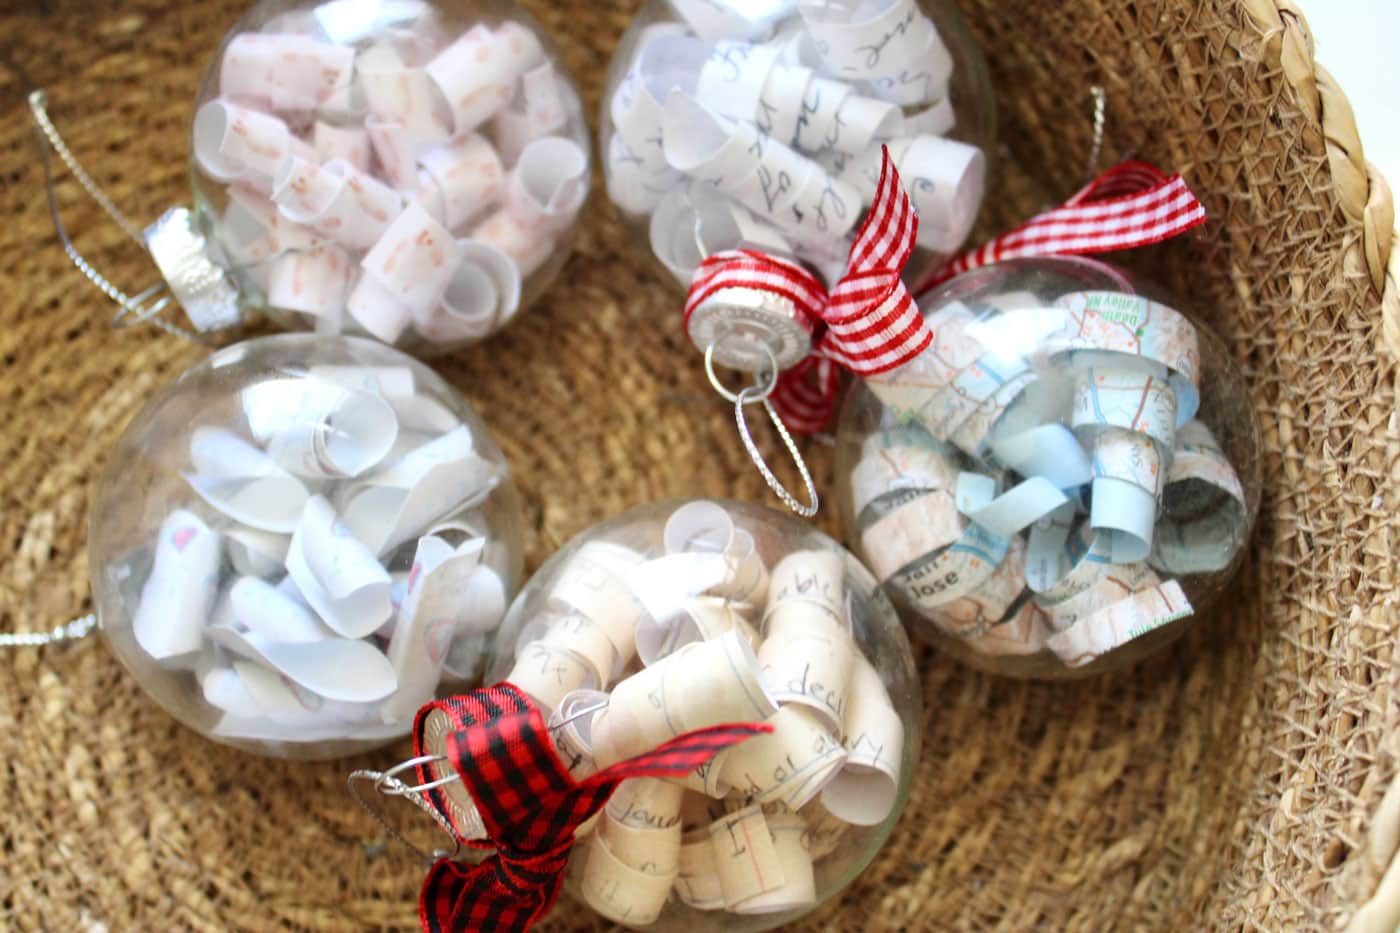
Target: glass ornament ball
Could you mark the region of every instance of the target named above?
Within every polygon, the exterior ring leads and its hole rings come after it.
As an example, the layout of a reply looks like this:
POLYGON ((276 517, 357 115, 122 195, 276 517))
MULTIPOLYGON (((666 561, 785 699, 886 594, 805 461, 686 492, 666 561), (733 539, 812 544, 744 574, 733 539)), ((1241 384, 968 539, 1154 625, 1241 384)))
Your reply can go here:
POLYGON ((839 892, 875 857, 903 810, 920 744, 921 696, 906 635, 876 581, 852 555, 824 533, 771 508, 729 501, 689 500, 635 507, 578 535, 539 569, 514 602, 496 642, 488 680, 513 682, 541 707, 562 760, 578 778, 656 747, 675 735, 727 722, 768 722, 774 730, 727 749, 685 780, 634 779, 623 782, 603 811, 581 830, 571 856, 566 890, 606 918, 636 929, 757 930, 789 922, 839 892))
POLYGON ((734 0, 647 0, 623 36, 608 71, 599 122, 599 151, 609 198, 641 241, 684 288, 704 258, 731 248, 755 249, 805 265, 829 290, 844 272, 850 245, 873 200, 881 169, 881 149, 886 146, 919 215, 917 248, 904 273, 911 280, 957 252, 967 238, 981 206, 994 153, 995 107, 986 64, 955 5, 947 0, 850 0, 837 3, 741 2, 734 0))
POLYGON ((589 134, 575 83, 537 21, 510 0, 380 2, 376 0, 268 0, 255 6, 228 33, 204 75, 189 136, 196 226, 231 276, 243 305, 261 308, 286 328, 370 337, 420 356, 437 355, 483 339, 503 328, 542 294, 566 262, 591 181, 589 134))
POLYGON ((921 298, 918 304, 935 337, 927 350, 901 368, 855 383, 840 415, 837 490, 847 540, 884 585, 912 629, 971 666, 999 674, 1046 679, 1085 676, 1126 666, 1165 646, 1226 593, 1243 560, 1260 499, 1261 438, 1245 378, 1226 347, 1184 300, 1107 263, 1081 258, 1036 258, 988 265, 954 278, 921 298))
POLYGON ((504 456, 482 421, 457 391, 421 363, 391 348, 360 338, 278 335, 231 345, 190 368, 149 402, 119 437, 99 486, 89 525, 93 597, 101 631, 127 670, 169 714, 208 738, 246 750, 288 758, 326 758, 373 748, 408 734, 417 708, 443 690, 477 684, 521 573, 521 506, 504 456))

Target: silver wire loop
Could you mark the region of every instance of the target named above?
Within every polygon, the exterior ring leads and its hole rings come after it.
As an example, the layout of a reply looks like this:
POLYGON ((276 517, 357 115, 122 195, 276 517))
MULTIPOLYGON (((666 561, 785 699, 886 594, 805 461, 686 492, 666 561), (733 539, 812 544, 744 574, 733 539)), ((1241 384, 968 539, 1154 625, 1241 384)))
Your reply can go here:
POLYGON ((771 383, 767 390, 760 392, 760 386, 749 387, 740 391, 735 398, 735 421, 742 441, 752 461, 773 493, 778 496, 791 511, 804 518, 812 518, 819 510, 819 497, 807 466, 792 436, 767 397, 771 390, 771 383), (744 406, 760 401, 784 444, 803 481, 809 504, 804 505, 795 498, 770 469, 754 441, 750 432, 744 406))
POLYGON ((1090 89, 1090 93, 1093 100, 1093 133, 1091 150, 1089 155, 1086 176, 1089 181, 1093 180, 1097 172, 1100 161, 1106 122, 1106 89, 1100 85, 1093 85, 1090 89))
POLYGON ((47 632, 0 633, 0 647, 33 647, 80 639, 91 633, 97 627, 97 618, 95 614, 89 614, 54 628, 47 632))
MULTIPOLYGON (((749 397, 751 403, 766 399, 776 387, 778 379, 778 366, 773 350, 765 345, 763 349, 768 359, 769 366, 759 374, 759 383, 743 391, 754 391, 749 397)), ((717 340, 707 346, 704 356, 704 363, 707 376, 712 386, 724 399, 735 404, 740 397, 723 385, 715 371, 714 356, 717 340)))
MULTIPOLYGON (((381 825, 391 838, 405 846, 426 863, 430 865, 442 859, 454 859, 461 852, 461 841, 444 815, 439 812, 423 795, 395 777, 395 773, 413 765, 422 759, 411 759, 383 772, 367 769, 356 770, 347 777, 347 786, 359 804, 381 825), (434 821, 453 841, 453 849, 436 849, 431 853, 426 852, 413 843, 388 821, 380 809, 360 794, 357 783, 362 780, 372 781, 376 791, 386 796, 402 797, 429 815, 434 821)), ((435 759, 441 756, 423 756, 429 759, 435 759)))
POLYGON ((120 306, 112 325, 122 327, 148 322, 168 333, 202 345, 210 345, 208 339, 157 316, 171 303, 172 297, 164 280, 131 297, 117 287, 86 260, 75 247, 60 217, 50 154, 50 146, 87 193, 131 239, 149 254, 145 240, 137 226, 107 195, 79 163, 58 132, 47 111, 46 93, 39 89, 29 93, 28 102, 39 137, 39 150, 48 206, 54 228, 66 253, 75 267, 111 300, 120 306), (166 293, 153 304, 146 303, 162 293, 166 293))

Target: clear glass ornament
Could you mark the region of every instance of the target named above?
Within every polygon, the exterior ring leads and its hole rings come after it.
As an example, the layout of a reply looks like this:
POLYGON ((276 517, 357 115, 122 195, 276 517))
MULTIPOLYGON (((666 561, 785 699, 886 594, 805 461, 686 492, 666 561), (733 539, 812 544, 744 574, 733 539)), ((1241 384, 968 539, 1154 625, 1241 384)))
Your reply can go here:
POLYGON ((271 0, 258 4, 232 28, 204 76, 189 137, 196 226, 217 264, 230 272, 243 305, 262 308, 285 327, 371 337, 418 355, 435 355, 478 341, 501 329, 544 291, 566 262, 590 182, 590 141, 576 86, 536 20, 510 1, 271 0))
POLYGON ((504 457, 482 421, 460 394, 420 362, 370 340, 282 334, 235 344, 196 364, 149 402, 119 438, 99 487, 89 526, 93 596, 101 629, 115 654, 152 698, 185 725, 217 741, 264 754, 296 758, 331 757, 379 746, 409 733, 415 711, 438 692, 479 683, 492 639, 522 573, 520 503, 504 457))
POLYGON ((995 133, 994 101, 985 63, 954 4, 940 0, 739 3, 732 0, 648 0, 633 20, 612 59, 600 113, 600 151, 609 197, 653 254, 685 288, 702 259, 722 250, 746 247, 802 263, 829 289, 844 271, 850 244, 872 201, 881 168, 881 146, 887 147, 919 214, 918 247, 905 272, 914 278, 956 252, 970 233, 985 192, 995 133))
POLYGON ((513 604, 496 643, 489 679, 511 682, 533 697, 548 720, 556 747, 576 778, 653 748, 675 734, 728 722, 769 721, 775 730, 729 749, 683 781, 628 780, 577 838, 566 889, 607 918, 636 929, 755 930, 790 922, 843 889, 877 854, 903 809, 920 744, 921 698, 908 643, 893 609, 867 570, 834 540, 792 517, 758 505, 693 499, 637 507, 579 534, 535 574, 513 604))
POLYGON ((919 300, 935 338, 928 350, 906 365, 854 385, 839 419, 837 492, 849 544, 878 576, 912 628, 966 663, 995 673, 1040 679, 1084 676, 1130 664, 1176 639, 1193 618, 1221 597, 1242 562, 1260 499, 1261 440, 1244 377, 1222 342, 1176 298, 1106 263, 1080 258, 1036 258, 986 266, 953 279, 919 300))

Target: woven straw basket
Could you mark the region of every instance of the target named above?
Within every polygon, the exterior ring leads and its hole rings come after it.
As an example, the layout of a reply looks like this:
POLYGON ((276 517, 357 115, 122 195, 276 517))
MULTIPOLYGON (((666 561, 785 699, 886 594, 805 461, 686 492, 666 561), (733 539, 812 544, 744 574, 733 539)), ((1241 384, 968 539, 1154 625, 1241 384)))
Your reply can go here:
MULTIPOLYGON (((997 192, 979 238, 1068 195, 1084 181, 1092 138, 1091 85, 1108 92, 1103 165, 1130 154, 1182 172, 1209 209, 1208 227, 1131 260, 1209 312, 1247 372, 1267 440, 1263 516, 1236 597, 1166 654, 1125 673, 1079 684, 1026 684, 978 675, 920 648, 926 679, 924 753, 904 822, 872 868, 802 929, 1389 929, 1400 923, 1400 676, 1395 647, 1397 459, 1393 360, 1400 345, 1400 260, 1386 272, 1395 217, 1386 184, 1366 166, 1346 99, 1314 61, 1307 25, 1289 0, 962 0, 993 69, 1005 145, 997 192)), ((355 761, 300 765, 253 758, 200 740, 157 709, 96 638, 0 655, 0 924, 24 929, 317 928, 411 927, 421 871, 345 793, 347 770, 398 761, 407 743, 355 761)), ((76 0, 12 0, 0 17, 0 210, 0 497, 0 630, 44 629, 88 611, 86 514, 107 450, 141 404, 203 351, 150 329, 112 332, 106 303, 69 266, 52 236, 23 98, 30 86, 46 86, 58 125, 118 203, 142 220, 188 198, 184 150, 197 80, 207 57, 244 4, 134 1, 106 14, 76 0)), ((735 438, 727 408, 713 399, 677 320, 677 297, 595 196, 572 264, 545 301, 499 339, 436 364, 482 411, 513 461, 528 504, 528 555, 533 567, 577 531, 631 504, 666 495, 727 495, 771 502, 735 438)), ((595 113, 606 61, 637 2, 528 2, 561 46, 595 113)), ((67 179, 60 200, 81 251, 128 289, 147 285, 153 270, 67 179)), ((560 909, 552 929, 602 928, 584 909, 560 909)), ((827 447, 808 445, 817 475, 830 477, 827 447)))

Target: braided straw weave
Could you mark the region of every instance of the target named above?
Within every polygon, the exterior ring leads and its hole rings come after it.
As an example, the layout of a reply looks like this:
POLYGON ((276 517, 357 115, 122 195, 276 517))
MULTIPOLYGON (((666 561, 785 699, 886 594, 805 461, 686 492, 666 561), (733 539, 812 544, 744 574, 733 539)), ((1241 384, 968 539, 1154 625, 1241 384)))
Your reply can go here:
MULTIPOLYGON (((1090 86, 1104 86, 1109 104, 1104 163, 1131 154, 1183 172, 1212 217, 1204 230, 1133 259, 1207 311, 1246 369, 1267 439, 1264 515, 1235 598, 1164 655, 1122 674, 1079 684, 1028 685, 978 675, 922 648, 927 687, 924 753, 906 818, 875 865, 804 929, 1393 929, 1400 920, 1400 676, 1394 639, 1397 446, 1393 360, 1400 347, 1400 250, 1392 251, 1393 205, 1383 180, 1367 166, 1345 98, 1313 61, 1308 28, 1290 0, 1074 0, 1049 3, 962 0, 994 70, 1005 147, 998 195, 978 236, 999 230, 1080 186, 1091 145, 1090 86)), ((344 792, 348 769, 398 761, 407 743, 355 761, 302 765, 252 758, 200 740, 160 712, 97 639, 0 656, 0 924, 25 929, 410 927, 421 871, 344 792)), ((70 268, 51 232, 23 101, 30 86, 47 87, 56 121, 114 199, 143 221, 188 198, 184 142, 201 67, 241 4, 133 0, 106 14, 76 0, 13 0, 0 15, 0 414, 0 630, 45 629, 89 610, 85 518, 104 457, 127 419, 202 351, 151 329, 111 331, 109 305, 70 268)), ((532 566, 582 528, 631 504, 665 495, 729 495, 771 502, 679 327, 677 296, 597 196, 585 214, 578 252, 548 298, 499 339, 436 364, 492 422, 526 494, 532 566)), ((596 107, 606 62, 637 2, 532 3, 596 107)), ((146 286, 154 271, 68 179, 59 194, 80 249, 130 291, 146 286)), ((602 926, 574 908, 557 912, 555 930, 602 926)), ((828 449, 808 444, 818 477, 830 477, 828 449)))

